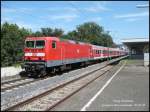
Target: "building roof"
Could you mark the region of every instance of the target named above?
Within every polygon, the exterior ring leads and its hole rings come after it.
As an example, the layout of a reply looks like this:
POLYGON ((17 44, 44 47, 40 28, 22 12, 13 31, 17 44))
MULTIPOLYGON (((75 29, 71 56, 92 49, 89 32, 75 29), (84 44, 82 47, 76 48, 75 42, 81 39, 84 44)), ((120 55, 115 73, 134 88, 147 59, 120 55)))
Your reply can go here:
POLYGON ((137 42, 135 43, 139 42, 137 43, 142 42, 149 42, 149 38, 133 38, 129 39, 124 39, 123 38, 122 43, 128 43, 133 42, 131 43, 137 42))

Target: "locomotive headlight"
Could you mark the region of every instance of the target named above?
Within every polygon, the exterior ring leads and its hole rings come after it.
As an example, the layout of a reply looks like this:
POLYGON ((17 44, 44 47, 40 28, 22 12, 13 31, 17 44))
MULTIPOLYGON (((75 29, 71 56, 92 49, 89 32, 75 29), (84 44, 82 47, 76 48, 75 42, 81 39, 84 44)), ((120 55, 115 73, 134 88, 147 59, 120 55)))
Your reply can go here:
POLYGON ((45 53, 25 53, 25 56, 43 56, 41 57, 45 56, 45 53))
POLYGON ((37 56, 45 56, 45 53, 37 53, 37 56))
POLYGON ((32 53, 25 53, 25 56, 32 56, 32 53))

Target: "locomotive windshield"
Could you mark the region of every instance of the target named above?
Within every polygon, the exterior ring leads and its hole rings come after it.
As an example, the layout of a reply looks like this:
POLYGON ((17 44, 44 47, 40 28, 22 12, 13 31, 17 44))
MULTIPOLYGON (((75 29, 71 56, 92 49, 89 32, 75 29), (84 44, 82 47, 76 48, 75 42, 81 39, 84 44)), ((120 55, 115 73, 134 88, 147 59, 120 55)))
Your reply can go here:
POLYGON ((26 47, 29 48, 44 48, 45 44, 45 41, 43 40, 39 40, 35 41, 26 41, 26 47))
POLYGON ((37 40, 36 42, 36 46, 35 44, 36 48, 44 48, 45 44, 45 41, 43 40, 37 40))
POLYGON ((26 47, 30 48, 34 48, 35 41, 26 41, 26 47))

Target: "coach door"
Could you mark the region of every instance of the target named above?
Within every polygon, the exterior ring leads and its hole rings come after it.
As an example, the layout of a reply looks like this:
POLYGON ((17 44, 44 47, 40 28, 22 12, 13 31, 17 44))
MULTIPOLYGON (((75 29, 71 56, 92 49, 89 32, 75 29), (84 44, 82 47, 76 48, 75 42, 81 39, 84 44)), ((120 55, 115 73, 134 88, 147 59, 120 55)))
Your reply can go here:
POLYGON ((61 59, 63 65, 65 62, 65 49, 64 45, 61 44, 61 59))
POLYGON ((91 46, 90 49, 90 59, 93 58, 93 52, 91 46))

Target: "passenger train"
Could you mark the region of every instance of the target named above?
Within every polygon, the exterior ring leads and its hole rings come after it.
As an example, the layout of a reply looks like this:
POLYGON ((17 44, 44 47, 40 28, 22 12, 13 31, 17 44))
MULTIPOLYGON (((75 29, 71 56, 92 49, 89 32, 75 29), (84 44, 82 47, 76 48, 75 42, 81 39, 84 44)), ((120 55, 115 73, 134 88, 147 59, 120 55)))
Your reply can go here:
POLYGON ((27 72, 29 76, 35 76, 38 74, 39 76, 47 75, 45 74, 49 71, 54 72, 58 70, 58 69, 62 70, 73 65, 74 64, 85 64, 94 61, 101 60, 109 58, 113 58, 123 56, 127 54, 127 52, 119 49, 117 48, 112 48, 94 45, 88 43, 78 42, 70 40, 61 39, 57 37, 27 37, 25 41, 24 54, 24 63, 23 68, 25 68, 25 72, 27 72))

